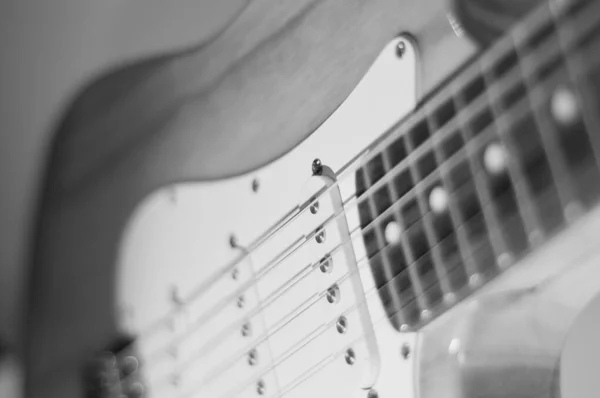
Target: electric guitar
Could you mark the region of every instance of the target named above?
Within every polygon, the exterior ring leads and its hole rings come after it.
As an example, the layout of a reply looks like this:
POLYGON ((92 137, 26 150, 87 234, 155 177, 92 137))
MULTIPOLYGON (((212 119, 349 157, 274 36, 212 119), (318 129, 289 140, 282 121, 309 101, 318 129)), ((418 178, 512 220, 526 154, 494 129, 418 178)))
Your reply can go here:
MULTIPOLYGON (((249 81, 244 68, 230 70, 227 79, 210 81, 211 96, 198 96, 206 87, 201 78, 174 83, 176 77, 194 76, 198 63, 193 54, 138 72, 126 95, 116 99, 101 81, 77 97, 58 128, 42 196, 33 255, 25 340, 25 396, 54 398, 191 397, 587 397, 597 391, 591 359, 599 350, 594 338, 600 302, 594 298, 600 287, 598 260, 600 149, 598 94, 600 90, 600 1, 579 0, 544 3, 491 47, 478 54, 439 7, 430 21, 446 24, 428 36, 410 31, 410 8, 406 12, 407 34, 385 36, 387 43, 349 97, 306 138, 294 145, 256 131, 300 128, 292 117, 286 124, 277 115, 278 95, 260 96, 265 83, 287 85, 287 91, 325 82, 305 71, 304 80, 277 80, 278 72, 292 75, 308 42, 292 29, 287 38, 298 48, 279 49, 245 61, 275 78, 249 81), (294 146, 264 163, 266 148, 281 148, 294 146), (279 53, 279 71, 269 70, 263 61, 279 53), (220 138, 210 141, 198 131, 219 127, 220 138), (255 132, 229 141, 226 128, 255 132), (449 42, 460 50, 448 57, 449 42), (274 120, 263 119, 270 108, 274 120)), ((315 2, 289 26, 319 28, 337 22, 317 17, 315 2)), ((296 102, 298 118, 318 105, 306 98, 296 102)), ((393 19, 381 13, 370 24, 393 19)), ((335 64, 356 75, 353 65, 335 64)), ((330 50, 325 43, 314 52, 330 50)))

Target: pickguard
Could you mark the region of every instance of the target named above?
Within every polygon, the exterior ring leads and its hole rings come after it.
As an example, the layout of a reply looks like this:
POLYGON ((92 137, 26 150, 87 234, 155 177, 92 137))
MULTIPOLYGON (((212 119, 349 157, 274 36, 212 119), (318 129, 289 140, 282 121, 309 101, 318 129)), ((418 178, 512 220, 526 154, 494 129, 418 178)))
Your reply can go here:
MULTIPOLYGON (((365 148, 416 106, 417 52, 409 40, 400 37, 388 45, 350 96, 322 126, 288 154, 264 167, 237 177, 218 181, 173 185, 154 193, 138 207, 124 233, 118 259, 117 298, 120 327, 135 336, 149 396, 282 396, 333 396, 364 397, 367 389, 374 389, 382 395, 411 397, 411 361, 402 358, 401 347, 413 344, 414 335, 397 333, 388 322, 374 286, 360 233, 354 235, 351 242, 344 242, 338 230, 326 221, 336 214, 336 204, 326 199, 319 200, 318 209, 299 211, 323 186, 323 181, 312 176, 312 163, 316 159, 338 174, 347 164, 360 158, 365 148), (352 274, 349 262, 336 247, 345 245, 353 251, 366 299, 367 312, 356 311, 363 299, 350 284, 352 274), (364 329, 364 314, 368 314, 375 334, 364 329), (321 267, 327 253, 331 253, 331 268, 324 271, 321 267), (279 225, 278 231, 268 239, 264 239, 265 232, 279 225), (325 293, 332 287, 337 287, 337 296, 333 298, 325 293), (377 354, 368 349, 369 341, 376 341, 377 354), (398 56, 397 47, 401 40, 405 47, 402 56, 398 56)), ((349 205, 356 190, 352 173, 344 173, 351 176, 340 181, 336 188, 346 206, 344 215, 350 232, 360 229, 356 206, 349 205)))

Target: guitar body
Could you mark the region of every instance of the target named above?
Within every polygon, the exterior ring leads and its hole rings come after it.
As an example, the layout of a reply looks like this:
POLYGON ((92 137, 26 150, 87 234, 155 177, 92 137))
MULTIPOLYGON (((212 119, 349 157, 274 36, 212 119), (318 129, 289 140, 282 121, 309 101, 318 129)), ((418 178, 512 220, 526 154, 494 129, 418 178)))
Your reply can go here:
MULTIPOLYGON (((456 34, 447 17, 447 5, 426 1, 400 9, 394 2, 348 7, 336 1, 301 6, 285 28, 268 35, 242 62, 218 61, 231 68, 202 82, 202 75, 191 83, 169 78, 191 74, 203 51, 214 57, 218 50, 202 51, 137 67, 153 76, 137 87, 111 113, 94 113, 124 94, 114 87, 128 80, 127 70, 105 76, 78 95, 60 124, 50 160, 37 223, 24 343, 25 397, 368 396, 453 397, 555 395, 559 388, 560 353, 570 326, 584 306, 598 292, 594 234, 598 230, 597 210, 584 219, 569 219, 569 228, 546 240, 508 269, 473 279, 455 294, 446 294, 440 306, 421 311, 417 322, 403 321, 406 315, 392 315, 363 229, 367 227, 358 199, 364 190, 356 176, 428 92, 476 52, 469 40, 456 34), (334 29, 331 22, 352 19, 376 27, 374 34, 345 37, 351 31, 343 23, 334 29), (321 70, 299 72, 292 46, 321 70), (357 61, 345 77, 334 77, 329 91, 318 85, 334 72, 344 75, 344 62, 357 61), (308 35, 309 29, 333 33, 330 41, 308 35), (321 57, 339 49, 343 55, 338 62, 321 57), (122 370, 135 361, 134 372, 122 370)), ((402 235, 390 228, 377 234, 390 245, 402 235)), ((259 15, 266 2, 249 5, 248 16, 259 15)), ((414 306, 430 299, 416 294, 414 306)))

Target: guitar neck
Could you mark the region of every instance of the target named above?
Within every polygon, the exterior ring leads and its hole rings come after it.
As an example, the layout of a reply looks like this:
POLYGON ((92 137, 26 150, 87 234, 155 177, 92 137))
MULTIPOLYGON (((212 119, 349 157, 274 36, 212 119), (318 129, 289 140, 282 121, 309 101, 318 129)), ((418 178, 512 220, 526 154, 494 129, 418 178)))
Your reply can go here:
POLYGON ((600 2, 589 0, 546 5, 515 27, 512 31, 435 92, 392 134, 376 145, 379 149, 357 173, 356 178, 363 235, 373 273, 389 318, 398 330, 413 330, 424 325, 497 276, 506 268, 555 235, 596 204, 600 191, 599 177, 600 137, 595 132, 598 128, 598 93, 600 89, 598 41, 600 35, 600 2))

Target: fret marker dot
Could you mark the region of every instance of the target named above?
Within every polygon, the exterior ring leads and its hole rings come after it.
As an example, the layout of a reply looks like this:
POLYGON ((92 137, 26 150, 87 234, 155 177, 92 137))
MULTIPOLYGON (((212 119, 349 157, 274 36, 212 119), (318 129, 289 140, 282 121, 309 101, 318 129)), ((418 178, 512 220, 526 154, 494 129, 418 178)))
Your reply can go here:
POLYGON ((400 242, 401 235, 402 233, 402 229, 399 224, 395 221, 390 221, 386 226, 384 231, 384 235, 385 239, 388 244, 396 244, 400 242))
POLYGON ((484 166, 487 172, 492 175, 499 175, 505 171, 507 162, 505 149, 498 143, 493 143, 486 147, 484 152, 483 159, 484 166))
POLYGON ((448 194, 442 187, 438 186, 433 188, 429 196, 429 205, 432 211, 439 214, 445 212, 448 206, 448 194))
POLYGON ((558 87, 551 97, 550 110, 555 120, 562 125, 571 125, 575 123, 579 117, 579 108, 576 96, 573 91, 565 87, 558 87))

